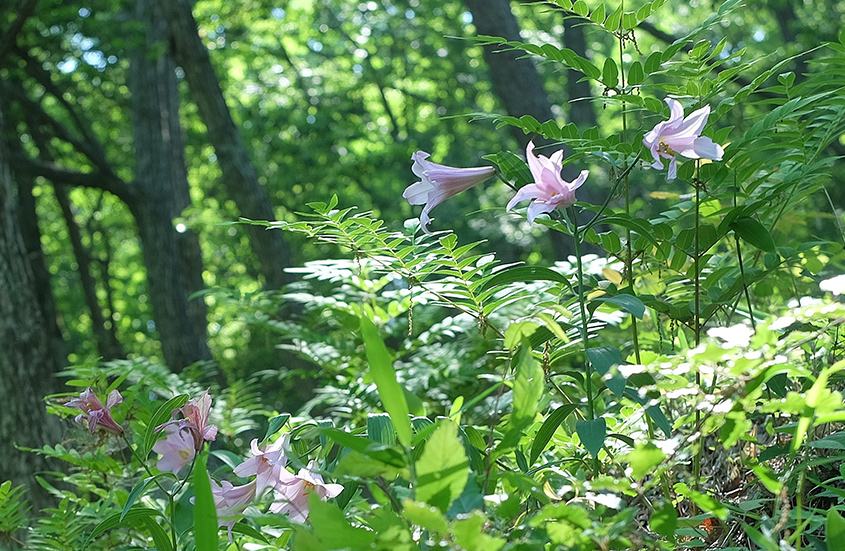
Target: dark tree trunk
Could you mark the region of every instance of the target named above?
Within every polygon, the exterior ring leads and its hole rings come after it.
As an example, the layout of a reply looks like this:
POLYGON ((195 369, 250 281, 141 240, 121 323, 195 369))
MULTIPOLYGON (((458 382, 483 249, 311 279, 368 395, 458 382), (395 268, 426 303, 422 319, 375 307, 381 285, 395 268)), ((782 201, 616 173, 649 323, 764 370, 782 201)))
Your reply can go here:
MULTIPOLYGON (((200 38, 189 0, 159 0, 159 4, 167 22, 176 60, 183 70, 194 101, 198 108, 199 114, 207 128, 208 138, 215 150, 222 174, 222 181, 244 217, 259 220, 274 220, 275 216, 269 195, 261 185, 242 136, 235 124, 222 92, 208 53, 200 38)), ((280 231, 269 231, 259 226, 249 226, 251 242, 261 265, 261 270, 269 288, 279 288, 290 281, 290 276, 283 271, 291 265, 289 248, 280 231)))
MULTIPOLYGON (((554 119, 551 103, 546 93, 540 76, 532 61, 519 51, 502 51, 493 46, 485 46, 484 54, 489 70, 494 92, 501 102, 507 114, 516 117, 530 115, 542 122, 554 119)), ((471 14, 478 35, 484 35, 502 37, 510 41, 521 41, 519 24, 511 9, 510 0, 463 0, 471 14)), ((523 150, 532 138, 517 128, 511 126, 513 135, 523 150)), ((534 137, 535 145, 546 142, 540 138, 534 137)))
MULTIPOLYGON (((530 115, 542 122, 554 119, 552 106, 538 72, 531 59, 516 51, 501 51, 488 45, 483 51, 489 69, 493 90, 502 103, 508 115, 516 117, 530 115)), ((496 36, 517 41, 521 40, 518 22, 511 9, 510 0, 463 0, 472 16, 478 35, 496 36)), ((552 230, 549 234, 556 258, 564 259, 575 252, 570 239, 558 232, 552 230)), ((518 128, 512 127, 512 132, 522 149, 533 139, 535 145, 549 145, 549 141, 539 136, 531 137, 518 128)), ((596 202, 596 194, 585 186, 578 190, 578 200, 596 202)), ((562 174, 567 181, 573 181, 581 171, 571 164, 564 167, 562 174)), ((547 155, 562 146, 567 157, 571 152, 565 143, 545 150, 537 148, 539 153, 547 155)), ((581 107, 570 105, 570 112, 581 107)))
POLYGON ((18 195, 18 223, 22 236, 27 258, 29 260, 33 275, 36 294, 44 324, 50 343, 50 351, 54 355, 53 362, 55 366, 64 366, 67 362, 67 358, 64 340, 58 324, 55 303, 51 285, 50 276, 41 246, 41 237, 36 210, 36 202, 32 192, 33 188, 33 178, 26 176, 16 176, 18 195))
POLYGON ((202 277, 202 260, 198 236, 189 230, 177 232, 172 222, 190 202, 181 126, 179 120, 177 84, 174 62, 164 52, 154 57, 150 55, 158 45, 166 41, 166 23, 154 0, 137 0, 137 18, 146 28, 146 47, 132 55, 129 84, 132 97, 131 101, 136 159, 135 200, 129 203, 137 222, 142 245, 152 306, 165 360, 172 369, 177 371, 196 361, 212 359, 206 340, 206 307, 202 298, 187 300, 191 294, 204 288, 202 277))
MULTIPOLYGON (((105 360, 125 357, 126 355, 114 332, 113 327, 108 327, 106 319, 97 294, 97 286, 92 271, 91 253, 84 245, 80 229, 76 222, 68 191, 64 186, 54 186, 55 193, 68 229, 68 234, 77 264, 83 294, 91 316, 92 328, 97 345, 97 350, 100 356, 105 360)), ((108 286, 110 281, 104 280, 103 285, 108 286)))
MULTIPOLYGON (((19 227, 16 201, 12 189, 12 181, 5 141, 0 139, 0 403, 3 409, 0 418, 0 480, 11 480, 16 484, 24 484, 36 491, 31 494, 36 510, 46 503, 46 497, 39 491, 33 475, 48 466, 42 457, 16 450, 15 446, 39 447, 57 442, 60 434, 58 420, 47 415, 43 397, 56 391, 55 373, 58 367, 55 363, 55 355, 51 350, 50 333, 44 322, 36 292, 36 282, 19 227)), ((0 129, 2 126, 2 113, 0 113, 0 129)))

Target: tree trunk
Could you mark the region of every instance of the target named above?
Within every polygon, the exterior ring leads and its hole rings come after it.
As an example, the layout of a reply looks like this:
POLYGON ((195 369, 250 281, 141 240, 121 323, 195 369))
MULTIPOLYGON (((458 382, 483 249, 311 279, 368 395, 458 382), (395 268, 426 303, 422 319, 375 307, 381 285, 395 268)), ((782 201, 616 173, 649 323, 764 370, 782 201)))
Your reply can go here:
MULTIPOLYGON (((538 72, 532 61, 519 51, 500 51, 494 46, 484 46, 484 54, 489 70, 494 92, 501 102, 507 114, 516 117, 530 115, 542 122, 554 119, 551 105, 538 72)), ((519 24, 511 9, 509 0, 463 0, 471 15, 478 34, 501 37, 511 41, 521 41, 519 24)), ((513 136, 523 150, 532 138, 519 129, 511 126, 513 136)), ((534 137, 535 144, 546 143, 542 138, 534 137)))
MULTIPOLYGON (((45 325, 37 295, 35 278, 25 248, 18 222, 17 206, 12 189, 12 179, 5 142, 0 139, 0 408, 0 481, 11 480, 16 484, 24 484, 34 490, 30 495, 37 510, 46 503, 46 496, 39 491, 33 475, 47 467, 47 461, 40 456, 17 450, 15 446, 39 447, 57 442, 60 434, 58 420, 46 414, 43 397, 56 391, 54 375, 58 368, 52 351, 48 329, 45 325)), ((0 128, 2 128, 2 113, 0 113, 0 128)))
POLYGON ((176 372, 195 361, 212 359, 206 340, 206 306, 202 299, 187 300, 191 294, 204 288, 202 277, 202 260, 198 236, 189 230, 178 232, 172 222, 190 202, 181 126, 179 120, 177 84, 174 64, 165 52, 154 57, 150 55, 166 38, 166 23, 154 0, 138 0, 136 17, 146 28, 145 48, 132 54, 129 84, 132 98, 133 129, 136 159, 135 198, 129 205, 136 219, 143 250, 152 307, 165 361, 176 372))
MULTIPOLYGON (((257 173, 249 155, 246 143, 235 124, 222 92, 208 53, 200 38, 189 0, 158 0, 169 29, 171 41, 177 62, 181 66, 202 120, 206 126, 209 140, 215 150, 222 173, 222 181, 244 217, 259 220, 274 220, 275 216, 269 195, 259 182, 257 173)), ((271 288, 279 288, 292 279, 283 270, 291 265, 290 250, 280 231, 269 231, 259 226, 250 226, 249 230, 252 244, 258 257, 266 284, 271 288)))
POLYGON ((32 270, 39 308, 50 343, 50 351, 54 355, 53 364, 57 366, 66 366, 67 358, 64 339, 57 323, 57 316, 54 298, 51 286, 50 275, 41 246, 41 235, 36 210, 36 202, 33 193, 33 178, 26 176, 16 176, 18 195, 18 222, 27 256, 32 270))
MULTIPOLYGON (((529 114, 541 122, 555 119, 550 102, 539 74, 531 59, 524 57, 520 51, 498 51, 494 46, 485 46, 484 51, 494 92, 502 103, 508 115, 518 117, 529 114)), ((463 0, 470 13, 478 34, 502 37, 510 41, 520 41, 519 24, 511 9, 510 0, 463 0)), ((556 231, 550 231, 549 235, 556 259, 564 259, 575 252, 570 239, 556 231)), ((511 127, 513 135, 523 150, 532 139, 537 146, 552 143, 540 136, 532 137, 515 127, 511 127)), ((562 176, 568 181, 574 180, 580 171, 570 164, 563 167, 562 176)), ((565 143, 546 150, 538 149, 538 153, 549 155, 551 151, 562 147, 567 158, 571 152, 565 143)), ((579 200, 591 201, 592 194, 586 186, 578 191, 579 200)))

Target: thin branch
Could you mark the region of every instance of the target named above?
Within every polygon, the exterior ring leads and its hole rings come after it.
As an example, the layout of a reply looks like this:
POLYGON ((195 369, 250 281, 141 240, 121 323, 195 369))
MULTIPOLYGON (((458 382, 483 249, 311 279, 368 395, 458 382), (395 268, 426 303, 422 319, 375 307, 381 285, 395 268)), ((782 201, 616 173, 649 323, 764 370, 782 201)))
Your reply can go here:
POLYGON ((31 158, 21 155, 11 155, 11 163, 15 172, 34 177, 42 176, 55 184, 77 186, 99 189, 113 194, 121 199, 129 205, 134 201, 136 194, 132 186, 118 177, 100 172, 80 172, 66 169, 51 163, 31 158))
POLYGON ((26 20, 34 14, 36 5, 38 0, 22 0, 20 5, 17 9, 17 16, 8 29, 0 38, 0 65, 1 67, 5 56, 12 48, 16 41, 17 36, 23 27, 26 20))

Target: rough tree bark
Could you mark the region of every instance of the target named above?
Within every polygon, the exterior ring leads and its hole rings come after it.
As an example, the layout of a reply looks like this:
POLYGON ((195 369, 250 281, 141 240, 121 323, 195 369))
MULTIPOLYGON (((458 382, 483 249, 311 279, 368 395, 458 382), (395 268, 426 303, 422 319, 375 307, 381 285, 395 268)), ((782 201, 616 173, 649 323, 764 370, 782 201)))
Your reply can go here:
MULTIPOLYGON (((45 326, 37 296, 35 278, 27 256, 18 222, 17 204, 12 191, 12 181, 5 141, 0 139, 0 403, 3 409, 0 420, 0 480, 11 480, 37 490, 33 474, 48 466, 42 457, 15 449, 15 445, 33 447, 57 442, 60 434, 58 420, 47 415, 43 397, 56 391, 54 375, 58 368, 50 348, 49 332, 45 326)), ((45 504, 46 496, 37 491, 31 494, 36 508, 45 504)), ((0 130, 3 123, 0 111, 0 130)))
MULTIPOLYGON (((250 158, 246 144, 233 119, 224 97, 208 52, 200 37, 189 0, 158 0, 170 31, 170 37, 177 63, 181 66, 202 120, 206 126, 209 140, 215 150, 222 173, 222 181, 244 217, 259 220, 274 220, 275 216, 269 195, 259 182, 256 170, 250 158)), ((290 276, 283 270, 291 265, 289 248, 280 231, 267 231, 259 226, 250 226, 249 231, 252 244, 260 262, 262 274, 270 288, 279 288, 290 281, 290 276)))
POLYGON ((204 288, 202 277, 202 258, 198 236, 189 229, 178 233, 172 222, 190 202, 181 126, 179 120, 177 83, 174 63, 163 48, 156 49, 156 44, 167 43, 166 23, 155 0, 137 0, 136 17, 146 30, 145 46, 132 54, 129 84, 130 91, 136 163, 134 186, 137 199, 128 203, 136 219, 143 250, 151 301, 164 356, 171 369, 179 370, 196 361, 212 359, 206 340, 207 309, 203 299, 187 300, 191 294, 204 288), (155 57, 149 54, 155 51, 163 52, 155 57))

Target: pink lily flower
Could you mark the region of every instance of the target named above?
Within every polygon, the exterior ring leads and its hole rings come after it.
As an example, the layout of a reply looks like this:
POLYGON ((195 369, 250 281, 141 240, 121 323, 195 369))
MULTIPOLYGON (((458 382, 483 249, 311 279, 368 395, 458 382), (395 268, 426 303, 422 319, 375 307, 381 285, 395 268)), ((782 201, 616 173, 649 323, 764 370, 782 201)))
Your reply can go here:
POLYGON ((196 454, 195 442, 190 430, 176 424, 172 424, 165 427, 166 438, 155 443, 151 449, 162 456, 156 465, 161 472, 170 471, 176 476, 180 469, 194 458, 196 454))
POLYGON ((215 441, 218 430, 217 426, 208 423, 212 400, 207 389, 199 399, 190 399, 181 409, 185 419, 196 427, 196 431, 200 441, 196 447, 200 449, 203 441, 215 441))
POLYGON ((261 495, 266 488, 275 488, 293 482, 294 476, 285 469, 287 458, 285 454, 290 436, 288 432, 287 433, 268 446, 258 449, 258 439, 253 439, 250 446, 253 456, 236 467, 233 472, 240 477, 255 476, 256 489, 257 495, 261 495))
POLYGON ((124 431, 122 426, 116 423, 112 417, 110 409, 123 401, 121 394, 117 390, 113 390, 109 395, 105 407, 98 399, 90 387, 81 393, 79 398, 72 399, 68 402, 68 406, 80 409, 83 413, 75 417, 75 421, 80 424, 83 424, 83 420, 87 420, 87 424, 90 431, 93 434, 98 426, 116 435, 121 435, 124 431))
POLYGON ((312 460, 306 468, 300 469, 299 473, 289 483, 279 487, 274 491, 276 500, 270 507, 270 511, 274 513, 287 513, 293 522, 304 523, 310 511, 308 496, 312 493, 317 494, 321 500, 325 501, 329 498, 337 497, 344 489, 343 485, 330 483, 326 484, 321 475, 314 472, 315 464, 312 460))
POLYGON ((228 530, 229 543, 233 542, 232 528, 237 521, 239 516, 256 497, 256 485, 254 480, 244 485, 238 486, 234 486, 229 481, 224 481, 219 484, 211 479, 211 489, 217 513, 219 526, 226 526, 228 530))
POLYGON ((155 432, 159 432, 172 425, 176 424, 179 428, 188 430, 193 438, 194 442, 194 446, 197 451, 201 450, 204 441, 211 441, 215 440, 218 430, 217 426, 208 423, 212 400, 207 389, 199 399, 191 399, 185 404, 181 408, 173 410, 174 417, 181 413, 182 419, 174 419, 156 427, 155 432))
POLYGON ((550 158, 541 155, 537 156, 533 155, 534 143, 529 141, 526 151, 527 160, 534 182, 521 187, 507 205, 506 210, 510 210, 520 202, 529 199, 533 200, 527 210, 527 220, 532 223, 539 214, 550 213, 558 207, 566 208, 576 203, 575 192, 585 181, 589 174, 589 170, 583 170, 574 182, 566 182, 561 175, 563 155, 563 149, 554 152, 550 158))
POLYGON ((663 158, 670 159, 667 179, 672 181, 677 175, 677 154, 690 159, 707 159, 721 161, 724 152, 722 146, 713 142, 710 138, 700 136, 710 114, 709 104, 693 112, 685 118, 683 107, 677 100, 670 98, 664 100, 669 105, 671 114, 669 120, 658 123, 653 129, 644 136, 643 143, 651 152, 654 160, 652 167, 658 169, 663 169, 663 158))
POLYGON ((425 204, 419 220, 424 233, 430 233, 427 226, 431 220, 429 214, 432 209, 447 199, 459 193, 471 188, 495 175, 495 167, 456 168, 434 163, 427 160, 430 155, 422 151, 417 151, 412 156, 413 163, 412 172, 422 180, 411 185, 404 191, 403 196, 413 205, 425 204))

